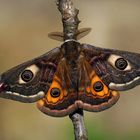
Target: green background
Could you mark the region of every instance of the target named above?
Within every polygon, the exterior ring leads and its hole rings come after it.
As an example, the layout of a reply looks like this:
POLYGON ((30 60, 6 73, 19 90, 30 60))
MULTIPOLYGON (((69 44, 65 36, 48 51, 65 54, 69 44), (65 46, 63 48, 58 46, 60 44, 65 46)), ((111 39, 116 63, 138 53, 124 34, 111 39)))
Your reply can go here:
MULTIPOLYGON (((60 45, 61 43, 48 38, 47 34, 53 31, 62 31, 61 17, 53 0, 0 0, 0 73, 1 73, 14 66, 28 60, 40 55, 60 45)), ((82 21, 79 27, 92 27, 92 32, 84 38, 79 42, 93 44, 105 48, 111 48, 136 52, 140 52, 140 0, 75 0, 75 6, 80 10, 79 19, 82 21)), ((74 140, 73 127, 69 117, 59 118, 55 118, 47 116, 42 113, 36 108, 35 104, 26 104, 4 99, 0 99, 0 140, 74 140)), ((88 132, 89 140, 140 140, 140 87, 135 87, 137 88, 121 93, 121 97, 117 104, 104 112, 96 113, 85 112, 85 122, 88 132)))

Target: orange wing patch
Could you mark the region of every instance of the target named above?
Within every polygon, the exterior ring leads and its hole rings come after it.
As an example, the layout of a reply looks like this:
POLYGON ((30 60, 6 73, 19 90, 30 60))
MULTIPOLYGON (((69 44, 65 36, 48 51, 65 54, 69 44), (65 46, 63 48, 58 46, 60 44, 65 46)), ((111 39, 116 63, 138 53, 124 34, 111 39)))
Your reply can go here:
POLYGON ((46 94, 45 98, 44 99, 48 102, 46 103, 55 104, 60 101, 65 97, 63 96, 67 96, 67 91, 63 89, 62 88, 60 83, 61 83, 59 78, 56 76, 55 76, 53 81, 47 93, 46 94), (55 94, 59 94, 55 96, 52 94, 53 90, 58 90, 54 92, 60 92, 55 94))
POLYGON ((92 93, 95 97, 99 97, 102 98, 106 97, 110 95, 110 90, 108 88, 98 76, 94 73, 95 74, 91 76, 91 85, 86 88, 87 93, 92 93), (98 89, 99 90, 96 90, 96 87, 98 88, 98 89), (96 85, 97 83, 99 85, 96 86, 96 85), (100 90, 99 88, 101 88, 100 90))

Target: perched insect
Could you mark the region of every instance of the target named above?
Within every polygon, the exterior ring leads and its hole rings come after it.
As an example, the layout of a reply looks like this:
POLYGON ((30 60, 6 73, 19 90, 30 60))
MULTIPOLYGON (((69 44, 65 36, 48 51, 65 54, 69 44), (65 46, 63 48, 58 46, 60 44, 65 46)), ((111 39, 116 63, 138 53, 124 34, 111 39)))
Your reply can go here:
MULTIPOLYGON (((45 54, 39 57, 19 65, 4 73, 0 77, 0 97, 6 98, 22 102, 37 102, 37 106, 42 112, 51 116, 60 117, 68 115, 73 112, 79 108, 92 112, 96 112, 104 110, 110 107, 116 103, 119 99, 119 95, 118 91, 128 90, 140 84, 140 54, 123 51, 114 50, 95 47, 87 44, 81 44, 76 40, 71 39, 65 41, 60 47, 56 48, 45 54)), ((86 35, 90 29, 83 29, 77 33, 77 38, 80 38, 84 36, 84 32, 86 35)), ((56 33, 50 34, 50 38, 57 38, 62 41, 63 35, 64 34, 60 34, 56 33)))

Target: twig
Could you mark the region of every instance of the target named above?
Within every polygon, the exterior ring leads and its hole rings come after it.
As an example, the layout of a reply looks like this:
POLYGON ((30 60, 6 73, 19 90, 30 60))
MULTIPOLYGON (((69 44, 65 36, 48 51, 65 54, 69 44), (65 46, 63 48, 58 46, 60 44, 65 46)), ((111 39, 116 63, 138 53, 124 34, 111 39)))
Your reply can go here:
POLYGON ((72 114, 70 115, 69 116, 72 121, 74 127, 75 139, 76 140, 88 140, 87 133, 84 122, 84 119, 83 110, 80 109, 78 110, 72 114))
MULTIPOLYGON (((78 16, 79 10, 75 8, 74 7, 72 0, 57 0, 56 3, 60 12, 62 16, 63 28, 64 37, 64 41, 70 39, 75 39, 76 41, 76 34, 78 30, 78 26, 80 22, 78 18, 78 16)), ((69 116, 72 121, 74 128, 75 140, 88 140, 84 122, 83 110, 82 109, 78 109, 78 110, 74 112, 74 113, 69 116)))
POLYGON ((64 40, 71 39, 76 39, 76 34, 78 30, 78 26, 80 22, 78 18, 78 16, 79 10, 74 8, 73 4, 71 0, 57 0, 56 3, 60 12, 61 12, 62 18, 63 26, 64 40))

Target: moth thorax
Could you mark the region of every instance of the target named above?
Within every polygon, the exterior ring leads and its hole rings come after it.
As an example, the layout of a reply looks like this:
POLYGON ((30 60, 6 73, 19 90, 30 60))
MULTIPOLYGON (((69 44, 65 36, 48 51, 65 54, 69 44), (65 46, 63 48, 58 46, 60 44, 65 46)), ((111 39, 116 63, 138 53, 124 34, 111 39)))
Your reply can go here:
POLYGON ((62 51, 64 55, 68 60, 73 59, 77 59, 79 55, 80 51, 80 43, 79 43, 75 41, 67 41, 69 42, 65 42, 61 47, 62 51))

